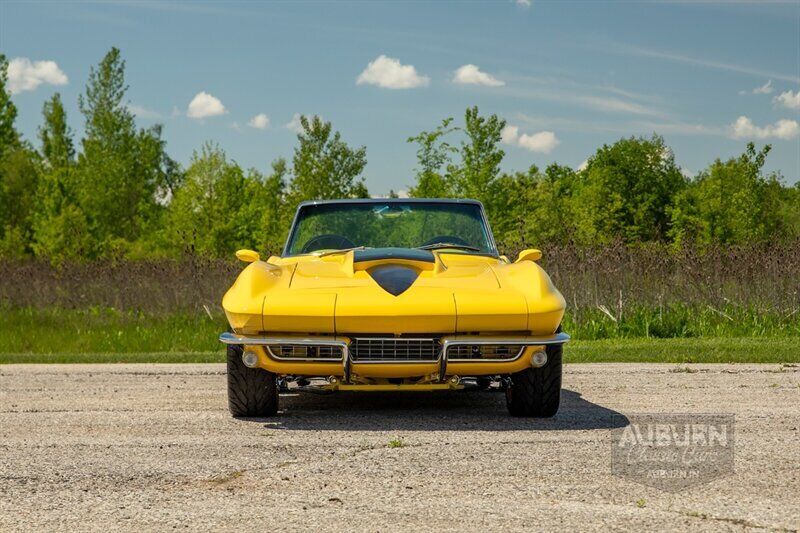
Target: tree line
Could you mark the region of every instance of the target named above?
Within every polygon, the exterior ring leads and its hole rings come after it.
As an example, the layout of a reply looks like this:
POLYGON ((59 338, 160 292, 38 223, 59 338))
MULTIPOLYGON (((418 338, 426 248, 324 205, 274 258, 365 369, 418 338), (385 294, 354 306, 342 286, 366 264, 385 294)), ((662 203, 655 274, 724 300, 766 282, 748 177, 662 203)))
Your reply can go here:
MULTIPOLYGON (((0 54, 0 258, 43 258, 56 262, 116 257, 137 258, 176 257, 186 253, 222 258, 243 247, 279 253, 298 202, 311 199, 370 197, 362 175, 367 162, 366 148, 349 146, 331 124, 318 117, 300 117, 301 129, 291 158, 277 158, 267 172, 242 168, 211 141, 196 150, 185 169, 169 156, 160 125, 140 129, 126 99, 125 63, 118 49, 112 48, 92 70, 78 105, 84 121, 84 135, 77 144, 58 92, 44 104, 37 146, 23 139, 15 127, 17 111, 7 89, 7 59, 0 54)), ((484 202, 501 248, 556 244, 599 245, 615 242, 633 244, 655 241, 680 247, 689 243, 730 245, 791 239, 800 236, 800 185, 785 186, 779 173, 765 173, 763 167, 771 146, 748 143, 740 157, 715 161, 695 176, 684 176, 662 136, 631 137, 600 147, 579 170, 558 163, 511 173, 501 170, 503 119, 495 115, 481 115, 476 107, 468 108, 459 125, 451 117, 407 140, 417 147, 414 185, 407 193, 413 197, 470 197, 484 202)))

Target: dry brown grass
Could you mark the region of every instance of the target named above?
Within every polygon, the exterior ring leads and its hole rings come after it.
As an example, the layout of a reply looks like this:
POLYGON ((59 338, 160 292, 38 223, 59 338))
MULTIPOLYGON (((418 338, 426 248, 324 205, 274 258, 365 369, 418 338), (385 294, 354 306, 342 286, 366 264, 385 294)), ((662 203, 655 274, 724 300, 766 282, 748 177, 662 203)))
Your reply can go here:
MULTIPOLYGON (((572 310, 605 308, 613 315, 620 309, 633 305, 657 307, 678 303, 720 309, 731 306, 745 306, 784 313, 796 313, 800 307, 800 241, 788 243, 734 247, 688 248, 678 251, 660 243, 629 246, 618 244, 601 247, 554 246, 544 248, 542 263, 566 298, 572 310)), ((180 261, 167 260, 104 262, 69 264, 56 268, 45 262, 0 262, 0 306, 81 309, 95 306, 160 313, 181 310, 217 309, 223 294, 241 268, 241 264, 234 261, 210 260, 189 257, 180 261)), ((512 259, 517 250, 505 250, 512 259)))
POLYGON ((0 304, 23 307, 82 309, 90 307, 107 307, 125 311, 168 312, 179 310, 202 310, 204 305, 212 309, 218 307, 224 292, 241 269, 241 262, 188 258, 180 261, 166 260, 75 263, 54 267, 44 261, 0 262, 0 304))
POLYGON ((710 306, 720 308, 732 305, 795 313, 800 307, 800 241, 789 243, 763 244, 748 246, 674 249, 667 245, 650 243, 638 246, 614 245, 592 248, 569 246, 556 246, 544 249, 542 264, 573 309, 594 308, 603 305, 611 308, 633 304, 644 306, 661 306, 675 304, 710 306))

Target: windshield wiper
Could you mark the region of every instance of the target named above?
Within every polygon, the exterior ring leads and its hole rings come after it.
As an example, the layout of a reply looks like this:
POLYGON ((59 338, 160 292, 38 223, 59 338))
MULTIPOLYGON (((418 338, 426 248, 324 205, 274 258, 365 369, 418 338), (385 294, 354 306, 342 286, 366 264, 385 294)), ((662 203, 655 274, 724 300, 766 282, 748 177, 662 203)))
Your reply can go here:
POLYGON ((310 254, 320 257, 337 254, 350 252, 351 251, 365 250, 371 247, 363 246, 359 246, 355 247, 347 248, 342 249, 332 250, 321 252, 313 252, 310 254))
POLYGON ((416 248, 426 250, 432 250, 448 248, 460 249, 464 250, 473 251, 481 251, 480 248, 468 245, 464 245, 452 243, 441 242, 420 246, 416 248))

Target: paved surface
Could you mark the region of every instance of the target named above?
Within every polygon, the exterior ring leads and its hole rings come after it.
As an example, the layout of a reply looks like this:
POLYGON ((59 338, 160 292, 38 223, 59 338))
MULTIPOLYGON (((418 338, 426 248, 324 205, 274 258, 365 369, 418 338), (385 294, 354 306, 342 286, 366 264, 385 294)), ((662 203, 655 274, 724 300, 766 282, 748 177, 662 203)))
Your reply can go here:
POLYGON ((795 530, 800 526, 800 368, 774 365, 693 366, 690 373, 671 365, 594 364, 566 366, 562 409, 554 420, 540 421, 508 418, 502 394, 492 392, 313 396, 282 396, 283 411, 277 418, 245 421, 231 419, 226 411, 225 378, 222 365, 0 366, 0 529, 78 530, 265 529, 369 530, 430 529, 442 530, 663 529, 738 530, 756 528, 795 530), (673 494, 610 475, 612 415, 659 412, 732 413, 736 415, 736 472, 709 483, 673 494), (392 439, 401 439, 403 447, 389 448, 392 439))

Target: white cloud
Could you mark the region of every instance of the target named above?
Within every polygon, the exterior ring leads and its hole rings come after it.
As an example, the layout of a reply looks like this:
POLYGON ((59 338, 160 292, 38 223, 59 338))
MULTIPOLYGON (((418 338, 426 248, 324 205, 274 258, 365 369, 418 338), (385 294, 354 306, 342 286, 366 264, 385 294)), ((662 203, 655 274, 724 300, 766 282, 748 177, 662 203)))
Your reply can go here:
POLYGON ((754 88, 752 92, 754 93, 752 94, 769 94, 773 92, 772 81, 768 80, 765 84, 759 87, 754 88))
POLYGON ((581 172, 587 169, 588 167, 588 160, 589 159, 585 160, 579 165, 578 166, 576 170, 580 172, 581 172))
POLYGON ((739 93, 740 95, 755 94, 771 94, 774 90, 772 86, 772 80, 768 80, 764 85, 756 87, 749 91, 740 91, 739 93))
POLYGON ((190 103, 187 110, 187 116, 191 118, 200 119, 226 114, 227 110, 220 100, 212 95, 203 91, 197 94, 190 103))
POLYGON ((590 108, 608 112, 618 112, 642 115, 662 116, 663 113, 634 102, 629 102, 615 98, 592 96, 578 96, 574 98, 576 102, 590 108))
POLYGON ((515 126, 510 125, 506 125, 501 132, 501 142, 505 144, 514 145, 517 141, 519 137, 519 128, 515 126))
POLYGON ((301 113, 294 113, 292 119, 284 126, 288 129, 293 132, 298 134, 302 133, 303 129, 300 121, 301 113))
POLYGON ((548 154, 561 142, 552 131, 543 131, 530 135, 524 134, 520 136, 518 142, 519 146, 533 152, 548 154))
POLYGON ((774 98, 773 102, 787 108, 796 110, 800 110, 800 90, 794 93, 791 90, 784 92, 774 98))
POLYGON ((745 138, 756 139, 766 139, 773 138, 786 140, 796 138, 800 132, 800 126, 797 121, 784 119, 778 121, 773 124, 762 127, 756 126, 747 116, 740 116, 731 126, 731 134, 734 138, 741 139, 745 138))
POLYGON ((531 134, 520 134, 517 126, 507 125, 501 132, 501 141, 502 143, 523 148, 533 152, 548 154, 561 142, 552 131, 544 131, 531 134))
POLYGON ((158 112, 136 104, 131 103, 127 105, 128 110, 135 116, 140 119, 155 120, 162 118, 161 114, 158 112))
POLYGON ((645 116, 664 117, 667 115, 663 111, 635 102, 614 97, 575 93, 561 88, 525 88, 509 87, 504 92, 508 95, 523 98, 575 104, 585 108, 611 113, 625 113, 645 116))
POLYGON ((623 54, 654 58, 697 66, 729 71, 755 76, 777 79, 796 83, 800 82, 800 76, 786 74, 775 72, 769 72, 747 66, 728 63, 712 60, 701 59, 694 56, 689 56, 634 46, 615 43, 610 47, 610 51, 623 54))
POLYGON ((496 87, 505 85, 505 82, 496 78, 490 74, 480 71, 476 65, 470 64, 466 64, 456 70, 453 80, 454 83, 479 85, 496 87))
POLYGON ((532 0, 515 0, 516 5, 520 7, 526 8, 530 8, 532 4, 532 0))
POLYGON ((66 85, 69 81, 67 76, 58 66, 56 62, 48 60, 40 61, 32 61, 28 58, 20 57, 11 60, 8 65, 8 87, 12 95, 26 91, 33 91, 40 85, 44 83, 54 85, 66 85))
POLYGON ((390 58, 384 55, 380 55, 367 66, 357 79, 357 85, 368 84, 375 85, 383 88, 396 89, 405 89, 419 87, 428 85, 430 81, 429 77, 418 74, 413 65, 402 65, 398 59, 390 58))
POLYGON ((692 179, 695 175, 695 173, 681 166, 680 171, 683 176, 688 179, 692 179))
POLYGON ((259 113, 251 118, 248 122, 248 126, 258 129, 264 129, 268 128, 270 124, 270 120, 268 116, 264 113, 259 113))

